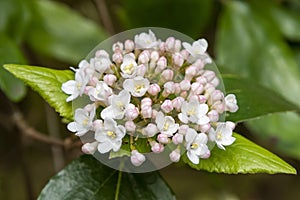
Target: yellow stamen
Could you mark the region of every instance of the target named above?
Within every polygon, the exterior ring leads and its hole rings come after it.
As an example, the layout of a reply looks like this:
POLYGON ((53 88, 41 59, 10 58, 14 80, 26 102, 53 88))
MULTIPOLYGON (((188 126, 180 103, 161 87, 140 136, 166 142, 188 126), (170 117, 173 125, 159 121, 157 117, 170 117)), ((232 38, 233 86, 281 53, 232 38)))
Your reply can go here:
POLYGON ((136 92, 140 92, 144 87, 144 84, 139 84, 141 85, 136 85, 135 88, 136 92))
POLYGON ((223 139, 222 138, 222 133, 219 131, 216 136, 217 136, 217 140, 223 139))
POLYGON ((130 63, 130 64, 125 66, 123 69, 124 72, 128 74, 132 74, 134 65, 132 64, 134 63, 130 63))
POLYGON ((84 119, 82 123, 83 125, 87 125, 89 120, 88 119, 84 119))
POLYGON ((116 134, 112 131, 107 131, 107 136, 112 137, 110 138, 115 139, 116 138, 116 134))
POLYGON ((165 123, 163 129, 165 131, 167 131, 168 130, 170 125, 168 124, 170 123, 165 123))
POLYGON ((199 145, 197 143, 193 143, 191 146, 192 149, 194 149, 198 148, 199 145))

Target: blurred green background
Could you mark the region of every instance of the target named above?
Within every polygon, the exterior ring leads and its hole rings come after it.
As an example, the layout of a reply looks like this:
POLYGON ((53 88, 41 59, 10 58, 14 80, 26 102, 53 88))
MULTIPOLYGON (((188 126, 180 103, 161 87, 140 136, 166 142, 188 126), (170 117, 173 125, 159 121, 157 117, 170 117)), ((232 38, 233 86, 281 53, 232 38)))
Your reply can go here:
MULTIPOLYGON (((300 0, 251 0, 247 1, 225 0, 184 0, 81 0, 48 1, 44 0, 0 0, 0 64, 15 63, 34 65, 66 70, 69 66, 76 66, 97 44, 111 35, 136 27, 155 26, 173 29, 183 33, 195 39, 206 38, 209 43, 208 51, 218 65, 221 72, 237 74, 268 87, 296 105, 300 106, 300 0)), ((17 114, 21 112, 26 124, 51 137, 62 139, 71 137, 58 115, 37 94, 0 67, 0 199, 35 199, 50 177, 73 159, 80 155, 80 147, 64 148, 43 143, 23 134, 17 125, 20 121, 17 114)), ((180 199, 300 199, 300 176, 282 175, 235 175, 213 174, 193 170, 183 166, 172 165, 160 171, 180 199)), ((280 156, 296 168, 300 170, 300 116, 294 113, 281 113, 259 118, 238 126, 236 131, 280 156)))

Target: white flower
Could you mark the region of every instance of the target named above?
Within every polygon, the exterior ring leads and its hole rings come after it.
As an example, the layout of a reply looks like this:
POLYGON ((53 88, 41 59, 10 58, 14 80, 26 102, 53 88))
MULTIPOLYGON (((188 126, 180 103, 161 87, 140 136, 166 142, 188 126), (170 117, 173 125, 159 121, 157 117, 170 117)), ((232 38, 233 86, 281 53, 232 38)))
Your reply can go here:
POLYGON ((181 113, 179 113, 178 118, 179 118, 181 122, 186 123, 189 121, 193 123, 196 123, 200 125, 206 124, 209 122, 209 118, 206 115, 209 109, 207 104, 200 104, 198 101, 192 100, 189 102, 183 102, 181 108, 181 113))
POLYGON ((113 92, 111 88, 103 81, 98 81, 95 88, 91 88, 88 93, 91 101, 101 101, 107 104, 109 96, 113 94, 113 92))
POLYGON ((100 56, 93 58, 90 60, 91 65, 93 65, 95 69, 98 73, 102 75, 105 71, 109 69, 112 64, 112 63, 107 55, 100 55, 100 56))
POLYGON ((191 61, 193 61, 197 59, 197 58, 201 58, 203 60, 207 63, 210 63, 211 61, 211 60, 207 54, 205 53, 207 49, 208 45, 207 41, 204 39, 200 39, 196 41, 191 45, 189 43, 183 42, 183 47, 190 53, 190 57, 191 61))
POLYGON ((161 133, 167 135, 169 137, 173 136, 174 133, 178 130, 179 126, 179 124, 175 123, 175 121, 173 117, 169 116, 163 116, 165 115, 161 112, 158 112, 156 115, 156 121, 157 127, 160 132, 161 133))
POLYGON ((213 128, 210 129, 209 134, 209 138, 210 140, 215 142, 219 148, 225 150, 225 147, 223 146, 228 146, 232 144, 236 139, 233 137, 232 136, 232 129, 228 124, 224 123, 219 123, 218 122, 217 127, 215 131, 213 128))
POLYGON ((76 132, 76 134, 74 135, 81 136, 83 135, 93 128, 93 120, 95 116, 95 108, 94 106, 91 110, 91 112, 88 112, 87 110, 80 108, 76 109, 75 112, 74 117, 75 121, 68 124, 67 127, 71 132, 76 132))
POLYGON ((130 95, 128 91, 124 90, 122 90, 118 95, 114 95, 110 96, 109 100, 110 102, 110 106, 107 107, 102 110, 101 114, 101 118, 103 119, 108 118, 117 119, 121 119, 123 118, 130 101, 131 96, 130 95))
POLYGON ((176 149, 172 151, 169 155, 170 160, 173 162, 178 162, 180 159, 181 154, 180 156, 180 150, 178 149, 176 149))
POLYGON ((89 80, 85 75, 83 71, 84 70, 77 70, 75 74, 75 80, 70 80, 62 84, 62 88, 61 86, 62 91, 69 95, 71 95, 65 100, 68 102, 73 100, 82 95, 89 80))
POLYGON ((111 150, 115 151, 115 152, 119 150, 121 146, 122 142, 122 138, 124 137, 126 132, 125 127, 121 125, 117 125, 117 124, 113 119, 107 118, 105 119, 104 120, 104 127, 97 129, 95 134, 95 138, 99 143, 98 147, 98 151, 101 153, 106 153, 110 151, 111 150))
POLYGON ((137 70, 137 64, 133 55, 132 54, 128 54, 124 56, 123 61, 123 62, 120 67, 121 71, 122 71, 121 74, 123 78, 132 78, 136 76, 137 70))
POLYGON ((204 133, 200 133, 198 134, 194 129, 190 128, 189 128, 185 136, 186 144, 187 155, 190 161, 195 164, 199 164, 199 158, 207 158, 207 154, 208 156, 210 153, 207 144, 208 139, 206 134, 204 133))
POLYGON ((136 45, 136 48, 139 49, 147 49, 156 47, 158 44, 158 40, 157 42, 156 37, 154 33, 153 33, 150 29, 148 34, 143 32, 143 33, 140 34, 135 36, 134 41, 136 45))
POLYGON ((139 76, 136 77, 132 79, 126 79, 123 83, 123 88, 129 92, 130 92, 132 96, 139 97, 143 96, 147 91, 149 87, 150 84, 149 80, 139 76))
POLYGON ((237 104, 236 96, 233 94, 228 94, 225 98, 225 110, 231 112, 236 112, 238 109, 239 108, 237 104))
POLYGON ((131 158, 130 156, 131 162, 134 166, 138 166, 142 165, 145 161, 146 159, 144 155, 140 153, 136 150, 133 150, 131 153, 131 158))

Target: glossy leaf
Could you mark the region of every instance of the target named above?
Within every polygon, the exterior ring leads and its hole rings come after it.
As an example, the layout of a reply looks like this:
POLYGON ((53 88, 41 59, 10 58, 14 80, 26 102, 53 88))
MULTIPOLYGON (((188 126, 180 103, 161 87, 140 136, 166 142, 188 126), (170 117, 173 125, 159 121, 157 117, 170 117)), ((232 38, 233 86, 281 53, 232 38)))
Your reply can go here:
POLYGON ((34 90, 40 94, 44 99, 46 101, 63 117, 70 121, 73 117, 72 108, 72 104, 66 102, 67 95, 61 90, 61 85, 65 82, 74 78, 74 73, 69 70, 58 70, 40 67, 34 66, 20 65, 8 64, 3 66, 6 69, 18 78, 22 80, 34 90))
POLYGON ((249 173, 267 173, 272 174, 279 173, 296 174, 296 170, 291 166, 281 159, 272 153, 265 149, 248 140, 242 136, 238 134, 234 134, 236 141, 231 145, 227 147, 225 151, 220 149, 215 146, 212 151, 210 159, 201 159, 198 165, 191 163, 185 155, 183 158, 184 162, 188 163, 191 167, 200 170, 205 170, 211 172, 234 174, 240 173, 244 174, 249 173))
POLYGON ((236 113, 231 113, 227 112, 226 120, 237 122, 241 122, 256 118, 261 116, 270 114, 274 113, 290 111, 300 111, 299 107, 289 102, 273 91, 256 83, 252 80, 247 79, 243 78, 233 75, 226 74, 222 76, 225 85, 226 93, 231 93, 236 95, 238 101, 239 109, 236 113))
POLYGON ((95 23, 79 15, 63 4, 56 2, 43 0, 45 1, 36 1, 35 7, 36 15, 37 15, 35 23, 31 28, 28 35, 28 43, 35 51, 57 59, 69 62, 75 64, 85 57, 93 48, 107 36, 95 23))
POLYGON ((121 19, 127 28, 133 28, 150 26, 153 27, 161 27, 173 29, 188 35, 196 39, 200 36, 200 32, 207 26, 211 15, 212 10, 213 2, 209 0, 187 0, 183 1, 179 0, 144 0, 141 4, 141 1, 137 0, 126 0, 122 2, 124 3, 123 10, 119 10, 119 15, 121 19))
POLYGON ((11 39, 4 35, 0 34, 0 84, 0 88, 6 95, 10 100, 14 101, 18 101, 22 99, 25 95, 26 93, 26 88, 22 81, 16 78, 2 67, 3 64, 8 63, 24 63, 25 59, 19 49, 16 43, 11 39))
POLYGON ((161 177, 158 172, 154 172, 143 174, 137 174, 123 173, 108 167, 102 164, 92 156, 85 155, 74 161, 52 178, 39 195, 38 200, 54 200, 58 199, 63 200, 71 200, 78 199, 82 200, 101 199, 111 199, 120 200, 137 199, 154 200, 159 199, 170 200, 176 199, 173 193, 166 183, 161 177))
MULTIPOLYGON (((281 32, 274 25, 267 15, 267 12, 261 12, 261 7, 264 7, 265 1, 255 4, 249 4, 245 2, 237 1, 226 1, 224 10, 220 17, 219 28, 217 38, 216 47, 218 62, 228 68, 231 72, 242 75, 271 89, 278 93, 291 102, 299 106, 300 102, 299 100, 300 96, 299 88, 300 82, 300 69, 297 64, 295 57, 288 45, 282 38, 281 32)), ((289 141, 290 147, 298 147, 300 143, 299 131, 300 117, 292 113, 286 114, 281 114, 277 116, 272 116, 264 117, 263 123, 250 122, 249 127, 256 132, 259 136, 268 135, 270 139, 276 136, 278 144, 282 141, 289 141), (276 127, 276 130, 271 129, 266 127, 276 127)), ((281 149, 287 153, 291 152, 291 148, 287 151, 283 148, 281 149)), ((298 157, 300 157, 300 151, 298 151, 298 157)), ((293 152, 297 152, 296 148, 293 152)))

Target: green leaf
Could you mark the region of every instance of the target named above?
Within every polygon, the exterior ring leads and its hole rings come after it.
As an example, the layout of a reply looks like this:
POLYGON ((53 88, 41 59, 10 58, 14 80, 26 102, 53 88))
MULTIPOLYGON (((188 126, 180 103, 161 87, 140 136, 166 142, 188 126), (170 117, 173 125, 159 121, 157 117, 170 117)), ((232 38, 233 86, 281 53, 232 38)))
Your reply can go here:
POLYGON ((213 3, 212 1, 208 0, 187 0, 183 1, 179 0, 143 0, 143 3, 139 0, 123 0, 123 7, 119 11, 119 16, 121 20, 125 24, 126 28, 133 28, 150 26, 155 27, 161 27, 173 29, 188 35, 196 39, 199 37, 199 33, 208 25, 210 19, 213 3))
POLYGON ((18 78, 22 80, 34 90, 40 94, 50 105, 55 108, 55 109, 60 115, 68 120, 72 120, 73 116, 72 109, 72 104, 66 102, 67 95, 61 90, 61 84, 69 80, 74 79, 74 73, 69 70, 58 70, 40 67, 35 66, 21 65, 7 64, 3 66, 6 69, 18 78))
POLYGON ((237 140, 231 145, 227 147, 225 151, 218 148, 214 147, 211 153, 211 157, 208 159, 201 159, 198 165, 191 163, 186 156, 183 157, 184 161, 189 164, 193 168, 200 170, 205 170, 211 172, 234 174, 240 173, 244 174, 249 173, 265 173, 272 174, 279 173, 296 174, 296 170, 291 166, 281 159, 272 153, 265 149, 248 140, 242 136, 236 133, 233 135, 237 140))
POLYGON ((123 173, 113 169, 109 168, 102 164, 92 156, 84 155, 70 164, 52 178, 39 195, 38 200, 71 200, 78 199, 82 200, 101 199, 109 199, 121 200, 138 199, 153 200, 160 199, 167 200, 176 199, 172 191, 161 177, 158 172, 155 172, 143 174, 137 174, 123 173))
MULTIPOLYGON (((264 1, 257 3, 249 4, 245 2, 237 1, 226 1, 225 6, 220 17, 219 26, 216 43, 216 51, 219 64, 226 66, 231 73, 235 73, 241 75, 259 83, 278 93, 291 102, 299 106, 300 104, 299 98, 300 98, 299 88, 300 82, 300 69, 296 61, 295 57, 288 44, 283 39, 282 33, 274 25, 274 21, 269 18, 267 12, 261 12, 268 4, 264 1)), ((259 136, 268 135, 270 139, 277 138, 277 142, 287 141, 293 147, 298 147, 300 143, 300 139, 294 139, 299 137, 299 131, 300 117, 292 113, 275 115, 264 117, 263 123, 258 123, 252 122, 247 125, 259 136), (267 127, 277 127, 276 131, 267 127)), ((280 148, 286 153, 291 153, 291 148, 287 152, 284 148, 280 148)), ((298 151, 298 157, 300 157, 300 151, 298 151)), ((297 148, 292 152, 295 152, 299 149, 297 148)))
POLYGON ((36 20, 34 24, 31 28, 28 35, 28 44, 37 52, 61 60, 75 64, 83 58, 100 42, 107 37, 103 30, 92 21, 82 17, 77 13, 73 11, 64 4, 52 1, 47 1, 35 1, 36 20))
POLYGON ((226 120, 237 122, 241 122, 256 118, 261 116, 266 115, 273 113, 283 112, 290 111, 299 111, 299 107, 289 102, 273 91, 251 80, 239 77, 235 75, 223 74, 222 76, 226 90, 226 93, 231 93, 236 95, 238 101, 239 109, 236 113, 231 113, 227 112, 226 120))
POLYGON ((11 74, 7 72, 3 67, 2 69, 2 65, 6 63, 24 63, 25 59, 15 42, 11 39, 4 35, 0 34, 0 84, 0 88, 6 95, 10 100, 14 101, 18 101, 22 99, 26 94, 26 88, 22 81, 16 78, 11 74))

